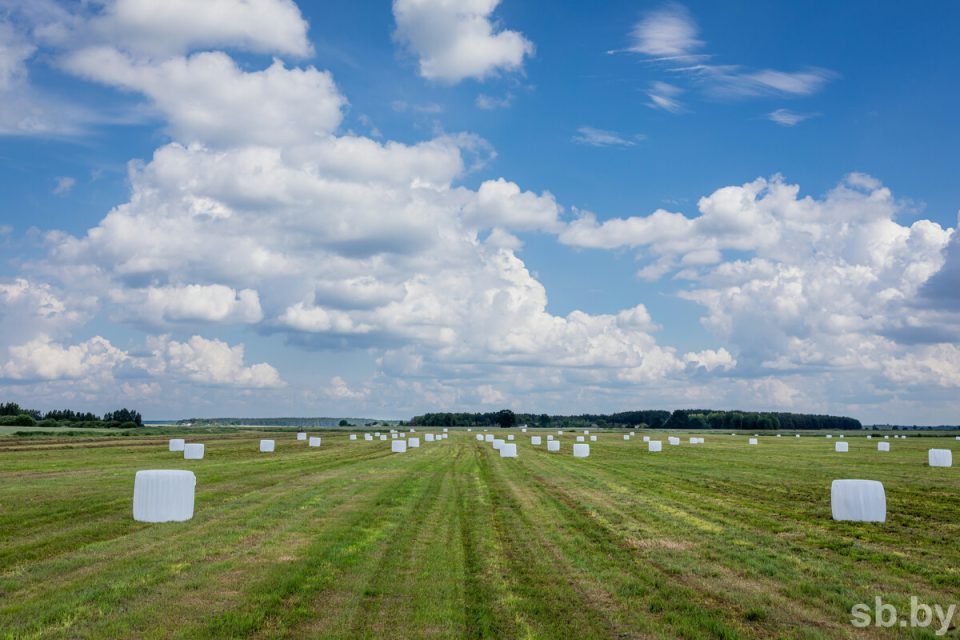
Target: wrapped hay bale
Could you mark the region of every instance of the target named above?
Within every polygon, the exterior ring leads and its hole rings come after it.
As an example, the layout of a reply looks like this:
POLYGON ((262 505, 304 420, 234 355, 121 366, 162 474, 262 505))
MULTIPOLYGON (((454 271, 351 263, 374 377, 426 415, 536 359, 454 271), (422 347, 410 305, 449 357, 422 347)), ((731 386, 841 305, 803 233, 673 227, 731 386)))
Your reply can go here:
POLYGON ((514 441, 514 436, 513 434, 509 434, 507 437, 507 440, 510 441, 514 441))
POLYGON ((514 443, 505 443, 500 449, 500 458, 517 458, 517 445, 514 443))
POLYGON ((866 435, 866 439, 872 439, 872 435, 868 435, 870 434, 866 435))
MULTIPOLYGON (((298 432, 297 435, 297 440, 300 441, 306 441, 308 435, 304 432, 298 432)), ((356 437, 352 435, 351 439, 356 439, 356 437)))
POLYGON ((541 436, 532 436, 531 439, 531 444, 534 445, 540 445, 542 444, 542 440, 541 436))
POLYGON ((630 434, 624 434, 623 436, 623 440, 628 441, 630 440, 630 434))
POLYGON ((448 433, 448 428, 443 428, 443 433, 448 433))
POLYGON ((597 440, 597 436, 595 435, 591 435, 590 437, 590 441, 592 442, 596 442, 597 440))
POLYGON ((677 446, 680 445, 680 438, 670 436, 672 437, 668 437, 668 444, 673 446, 677 446))
POLYGON ((184 451, 185 441, 184 439, 169 439, 168 450, 171 452, 180 452, 184 451))
POLYGON ((885 492, 881 482, 870 480, 846 479, 844 480, 833 480, 831 488, 831 506, 833 519, 839 521, 870 522, 886 522, 886 505, 885 492))
POLYGON ((548 452, 560 452, 560 441, 551 439, 547 443, 547 448, 548 452))
POLYGON ((879 442, 878 445, 878 451, 883 452, 889 452, 890 450, 890 443, 888 442, 879 442))
POLYGON ((835 443, 835 452, 848 452, 848 443, 846 442, 839 442, 835 443))
POLYGON ((382 434, 379 436, 379 440, 384 441, 388 440, 388 439, 386 434, 382 434))
POLYGON ((420 448, 420 439, 417 437, 411 437, 404 440, 409 448, 420 448))
POLYGON ((495 438, 493 434, 486 434, 485 437, 485 441, 488 442, 492 443, 493 442, 495 438))
POLYGON ((757 445, 758 443, 758 439, 756 438, 749 438, 748 443, 750 445, 757 445))
POLYGON ((644 435, 642 438, 643 442, 649 442, 651 441, 650 436, 644 435))
POLYGON ((658 440, 647 440, 648 444, 648 452, 662 452, 662 442, 658 440))
POLYGON ((524 433, 528 432, 527 431, 527 428, 521 428, 521 432, 524 433))
POLYGON ((828 434, 825 436, 827 439, 831 439, 833 437, 832 434, 828 434))
POLYGON ((800 434, 795 434, 795 438, 799 438, 801 437, 800 434))
POLYGON ((374 437, 380 438, 381 434, 380 432, 374 432, 374 437))
POLYGON ((585 435, 589 435, 589 430, 584 430, 583 433, 585 435))
POLYGON ((434 434, 430 433, 424 434, 424 438, 425 442, 434 442, 435 438, 434 434))
POLYGON ((321 437, 310 437, 308 443, 309 447, 320 447, 321 445, 321 437))
POLYGON ((688 443, 691 444, 696 444, 697 442, 697 438, 695 437, 689 437, 688 439, 688 443))
POLYGON ((546 436, 548 441, 552 441, 554 440, 554 436, 551 434, 546 436))
POLYGON ((371 441, 373 440, 373 436, 370 434, 364 434, 364 440, 367 441, 371 441))
POLYGON ((477 434, 476 436, 476 440, 481 442, 484 441, 484 436, 481 434, 477 434))
POLYGON ((928 465, 931 467, 952 467, 952 451, 948 449, 928 449, 928 465))
POLYGON ((503 439, 494 439, 492 443, 492 447, 496 450, 500 449, 504 446, 505 442, 503 439))
POLYGON ((275 440, 269 439, 260 440, 259 450, 264 453, 271 452, 275 452, 275 440))
POLYGON ((186 443, 184 447, 184 459, 203 459, 205 451, 204 444, 194 443, 186 443))
POLYGON ((349 440, 356 441, 357 439, 357 434, 350 434, 349 436, 349 440))
POLYGON ((154 523, 187 521, 192 518, 194 510, 196 478, 193 472, 182 470, 142 470, 136 472, 135 479, 133 501, 133 517, 136 521, 154 523))
POLYGON ((589 456, 590 450, 590 445, 583 443, 578 443, 573 445, 573 456, 579 458, 584 458, 589 456))
POLYGON ((391 433, 390 436, 392 440, 394 440, 398 439, 398 434, 396 433, 391 433))
POLYGON ((407 449, 407 441, 397 439, 399 440, 391 440, 391 453, 406 453, 407 449))
POLYGON ((581 435, 577 435, 579 436, 576 436, 576 442, 580 443, 585 441, 585 437, 581 435))

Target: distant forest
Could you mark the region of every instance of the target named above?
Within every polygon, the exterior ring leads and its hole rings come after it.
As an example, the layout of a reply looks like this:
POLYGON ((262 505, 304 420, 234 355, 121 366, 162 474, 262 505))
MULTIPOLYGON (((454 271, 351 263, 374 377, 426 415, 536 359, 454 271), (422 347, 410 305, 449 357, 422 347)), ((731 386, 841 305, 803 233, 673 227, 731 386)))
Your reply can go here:
POLYGON ((514 413, 508 410, 483 413, 429 413, 410 419, 410 426, 436 427, 441 426, 495 426, 508 427, 525 424, 531 427, 578 428, 595 426, 599 428, 621 428, 626 427, 649 428, 748 430, 854 430, 863 429, 860 421, 849 417, 778 412, 757 412, 687 409, 674 411, 654 410, 630 411, 611 414, 584 414, 567 416, 559 415, 514 413))
POLYGON ((241 425, 256 426, 280 426, 313 427, 355 426, 372 426, 380 424, 399 424, 399 420, 381 420, 362 418, 301 417, 253 418, 193 418, 178 420, 176 424, 182 426, 237 426, 241 425))
POLYGON ((90 428, 134 428, 142 426, 142 415, 137 411, 124 408, 111 412, 105 413, 102 417, 90 412, 79 412, 68 409, 52 410, 44 413, 37 410, 25 408, 14 402, 0 403, 0 426, 29 426, 52 427, 79 426, 90 428))

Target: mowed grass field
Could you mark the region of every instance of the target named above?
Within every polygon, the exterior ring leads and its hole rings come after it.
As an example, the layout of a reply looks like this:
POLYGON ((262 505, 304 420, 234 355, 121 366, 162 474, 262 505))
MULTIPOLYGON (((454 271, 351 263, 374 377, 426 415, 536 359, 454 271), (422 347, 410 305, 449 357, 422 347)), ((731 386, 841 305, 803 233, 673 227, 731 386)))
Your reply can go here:
POLYGON ((954 438, 891 439, 891 453, 877 453, 877 440, 849 435, 850 453, 833 453, 835 439, 761 436, 760 446, 747 446, 747 437, 706 433, 704 445, 665 446, 661 454, 649 454, 639 436, 625 443, 621 433, 601 433, 588 459, 572 458, 573 433, 564 433, 559 455, 529 444, 529 434, 515 433, 520 457, 506 460, 472 433, 451 430, 449 440, 393 455, 388 442, 348 441, 346 433, 323 433, 323 447, 309 448, 291 433, 205 435, 206 460, 190 462, 167 450, 167 437, 0 438, 0 638, 784 638, 933 637, 930 630, 855 628, 849 623, 852 604, 882 599, 906 610, 911 595, 946 606, 960 601, 960 468, 927 468, 925 451, 932 447, 957 449, 954 438), (137 469, 194 470, 197 480, 195 517, 186 523, 144 524, 132 520, 132 489, 137 469), (887 490, 888 522, 879 525, 832 522, 829 483, 836 478, 881 479, 887 490), (258 453, 260 436, 278 440, 275 454, 258 453))

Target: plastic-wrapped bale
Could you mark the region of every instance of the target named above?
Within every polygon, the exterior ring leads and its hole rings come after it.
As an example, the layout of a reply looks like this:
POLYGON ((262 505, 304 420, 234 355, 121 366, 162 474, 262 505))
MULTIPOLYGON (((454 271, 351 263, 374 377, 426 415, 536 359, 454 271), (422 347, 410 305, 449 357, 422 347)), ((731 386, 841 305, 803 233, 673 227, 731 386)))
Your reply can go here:
POLYGON ((321 437, 310 437, 308 443, 310 447, 320 447, 321 445, 321 437))
POLYGON ((866 435, 866 439, 872 439, 872 435, 866 435))
MULTIPOLYGON (((297 435, 297 440, 300 441, 306 441, 308 435, 304 432, 298 432, 297 435)), ((351 435, 351 439, 356 439, 355 435, 351 435)))
POLYGON ((390 436, 392 440, 394 440, 398 439, 398 434, 396 433, 391 433, 390 436))
POLYGON ((557 433, 557 435, 562 435, 562 430, 558 430, 557 433))
POLYGON ((492 443, 492 447, 496 450, 500 449, 504 446, 505 442, 503 439, 494 439, 492 443))
POLYGON ((960 436, 956 436, 955 439, 959 441, 960 441, 960 436))
POLYGON ((777 437, 782 437, 782 436, 781 434, 777 434, 776 438, 777 437))
POLYGON ((409 448, 420 448, 420 439, 417 437, 411 437, 404 440, 409 448))
POLYGON ((271 452, 275 452, 275 440, 269 439, 260 440, 259 450, 264 453, 271 452))
POLYGON ((515 439, 513 434, 509 434, 508 436, 507 434, 507 441, 514 441, 514 439, 515 439))
POLYGON ((193 517, 195 497, 196 478, 193 472, 182 470, 144 470, 136 472, 133 501, 133 516, 136 521, 153 523, 170 522, 181 522, 189 520, 193 517))
POLYGON ((678 437, 668 437, 668 441, 669 445, 676 446, 680 445, 680 438, 678 437))
POLYGON ((504 443, 499 450, 501 458, 517 458, 517 445, 514 443, 504 443))
POLYGON ((560 440, 548 440, 547 444, 547 448, 548 452, 560 452, 560 440))
POLYGON ((662 452, 662 441, 656 440, 648 440, 648 452, 662 452))
POLYGON ((170 439, 168 447, 170 452, 180 452, 184 451, 185 441, 184 439, 170 439))
POLYGON ((521 432, 523 433, 527 433, 527 428, 521 428, 521 432))
POLYGON ((748 443, 750 445, 757 445, 758 443, 758 439, 756 438, 749 438, 748 443))
POLYGON ((484 436, 485 442, 488 442, 492 443, 495 439, 493 434, 487 434, 484 436))
POLYGON ((203 444, 195 443, 186 443, 184 447, 184 459, 203 459, 204 457, 205 449, 203 444))
POLYGON ((425 442, 434 442, 435 440, 434 434, 428 433, 424 435, 424 438, 425 442))
POLYGON ((628 441, 630 440, 630 434, 624 434, 623 436, 623 440, 628 441))
POLYGON ((448 433, 448 428, 443 428, 443 433, 448 433))
POLYGON ((364 434, 364 440, 367 441, 371 441, 373 440, 373 436, 370 434, 364 434))
POLYGON ((554 440, 554 436, 551 434, 546 436, 548 441, 552 441, 554 440))
POLYGON ((379 440, 383 441, 387 441, 388 439, 386 434, 383 434, 379 436, 379 440))
POLYGON ((697 438, 695 437, 689 437, 688 439, 688 443, 691 444, 696 444, 697 442, 697 438))
POLYGON ((642 438, 643 442, 649 442, 651 441, 650 436, 643 435, 642 438))
POLYGON ((573 445, 573 456, 579 458, 584 458, 589 456, 590 450, 590 445, 585 443, 578 443, 573 445))
POLYGON ((833 436, 831 434, 827 434, 825 437, 828 439, 831 439, 833 436))
POLYGON ((394 453, 406 453, 407 449, 407 441, 397 439, 399 440, 391 440, 391 451, 394 453))
POLYGON ((848 443, 846 442, 839 442, 835 443, 835 452, 848 452, 848 443))
POLYGON ((845 435, 844 434, 840 434, 839 437, 839 438, 843 439, 841 438, 845 438, 845 435))
POLYGON ((589 435, 589 430, 584 430, 583 433, 585 435, 589 435))
POLYGON ((795 438, 799 438, 801 437, 800 434, 795 434, 795 438))
POLYGON ((585 441, 585 437, 581 435, 577 435, 579 436, 576 436, 576 442, 581 443, 585 441))
POLYGON ((595 435, 590 435, 590 441, 592 442, 596 442, 597 440, 597 436, 595 435))
POLYGON ((483 434, 477 434, 476 436, 476 440, 479 441, 484 441, 484 438, 483 434))
POLYGON ((928 463, 930 467, 952 467, 952 451, 948 449, 928 449, 928 463))
POLYGON ((889 452, 890 450, 890 443, 888 442, 879 442, 878 445, 878 451, 883 452, 889 452))
POLYGON ((414 433, 417 431, 413 428, 411 428, 407 431, 410 433, 414 433))
POLYGON ((381 433, 379 432, 374 432, 373 436, 379 438, 381 435, 381 433))
POLYGON ((350 434, 348 439, 353 441, 357 440, 357 434, 350 434))
POLYGON ((884 488, 881 482, 870 480, 846 479, 844 480, 833 480, 831 488, 831 506, 833 519, 839 521, 872 522, 886 522, 886 502, 884 488))
POLYGON ((540 445, 542 444, 542 440, 541 436, 532 436, 531 439, 531 444, 534 445, 540 445))
POLYGON ((884 439, 889 439, 889 435, 884 435, 884 439))

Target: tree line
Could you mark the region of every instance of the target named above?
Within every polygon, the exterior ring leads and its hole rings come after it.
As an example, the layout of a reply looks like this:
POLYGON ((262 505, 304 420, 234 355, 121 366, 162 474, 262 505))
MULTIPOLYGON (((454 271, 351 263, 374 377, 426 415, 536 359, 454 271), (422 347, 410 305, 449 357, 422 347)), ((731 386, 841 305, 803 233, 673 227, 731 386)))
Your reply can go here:
POLYGON ((134 428, 142 426, 142 417, 139 411, 123 408, 99 416, 91 412, 82 412, 69 409, 57 409, 44 412, 23 407, 14 402, 0 403, 0 425, 13 426, 31 426, 52 427, 79 426, 95 428, 134 428))
POLYGON ((414 417, 408 422, 411 426, 434 427, 466 426, 483 427, 509 427, 524 424, 530 427, 551 428, 618 428, 631 427, 656 429, 665 428, 688 429, 760 430, 854 430, 863 429, 860 421, 850 417, 780 412, 754 412, 734 410, 676 410, 672 412, 664 410, 642 410, 605 414, 556 415, 517 413, 506 410, 479 413, 449 412, 429 413, 414 417))

